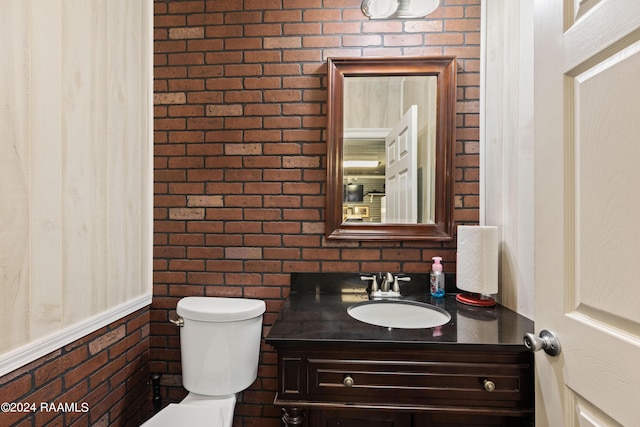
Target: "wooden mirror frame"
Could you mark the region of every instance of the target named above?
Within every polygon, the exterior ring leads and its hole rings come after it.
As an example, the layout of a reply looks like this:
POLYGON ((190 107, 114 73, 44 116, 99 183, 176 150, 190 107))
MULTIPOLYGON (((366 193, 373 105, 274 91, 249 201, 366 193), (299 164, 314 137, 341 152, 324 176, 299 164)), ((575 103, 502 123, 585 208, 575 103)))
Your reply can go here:
POLYGON ((450 241, 454 237, 454 173, 456 110, 456 56, 434 56, 430 57, 328 58, 327 186, 326 191, 326 226, 325 235, 327 239, 338 240, 398 241, 413 240, 450 241), (437 76, 437 111, 435 186, 435 224, 408 224, 343 222, 343 174, 344 112, 343 107, 344 77, 360 77, 373 76, 437 76))

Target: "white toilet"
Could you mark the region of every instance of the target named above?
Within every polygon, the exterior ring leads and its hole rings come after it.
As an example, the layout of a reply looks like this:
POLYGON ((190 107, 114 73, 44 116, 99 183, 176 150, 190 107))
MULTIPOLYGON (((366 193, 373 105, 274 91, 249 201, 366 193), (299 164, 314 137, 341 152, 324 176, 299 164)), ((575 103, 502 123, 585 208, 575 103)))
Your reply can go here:
POLYGON ((184 425, 194 427, 204 426, 213 427, 232 427, 236 394, 251 386, 257 376, 263 314, 266 308, 264 301, 252 299, 207 297, 185 297, 178 302, 176 310, 179 317, 174 323, 181 327, 180 332, 182 375, 183 386, 190 394, 178 404, 170 404, 141 426, 152 427, 184 425))

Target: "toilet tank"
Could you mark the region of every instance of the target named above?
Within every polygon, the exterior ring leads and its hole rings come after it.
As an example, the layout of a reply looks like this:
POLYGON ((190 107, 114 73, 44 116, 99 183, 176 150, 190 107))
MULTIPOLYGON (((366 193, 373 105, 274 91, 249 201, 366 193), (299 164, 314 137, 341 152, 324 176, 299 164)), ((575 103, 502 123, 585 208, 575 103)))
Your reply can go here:
POLYGON ((250 386, 256 380, 262 329, 262 318, 266 307, 264 301, 252 299, 208 297, 185 297, 178 302, 176 312, 183 320, 183 325, 180 329, 180 339, 183 386, 190 392, 210 396, 224 396, 241 392, 250 386))

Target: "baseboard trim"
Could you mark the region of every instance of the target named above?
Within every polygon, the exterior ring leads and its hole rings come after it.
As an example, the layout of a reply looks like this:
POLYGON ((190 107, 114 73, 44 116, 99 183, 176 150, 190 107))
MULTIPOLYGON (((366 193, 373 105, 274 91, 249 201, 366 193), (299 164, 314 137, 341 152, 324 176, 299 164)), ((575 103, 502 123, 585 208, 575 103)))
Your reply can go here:
POLYGON ((4 354, 0 355, 0 377, 1 377, 81 338, 134 312, 151 304, 152 298, 152 294, 147 294, 126 302, 107 311, 50 335, 4 354))

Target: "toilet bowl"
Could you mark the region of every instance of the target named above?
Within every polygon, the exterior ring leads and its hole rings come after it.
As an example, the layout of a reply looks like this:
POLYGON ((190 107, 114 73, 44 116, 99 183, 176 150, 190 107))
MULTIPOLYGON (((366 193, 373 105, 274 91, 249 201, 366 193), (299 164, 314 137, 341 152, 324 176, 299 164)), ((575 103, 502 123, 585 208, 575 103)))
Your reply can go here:
POLYGON ((183 385, 189 393, 179 404, 171 403, 141 426, 146 427, 158 427, 182 425, 193 427, 232 427, 234 410, 236 401, 236 394, 248 388, 255 381, 257 374, 263 315, 266 307, 264 301, 252 299, 208 297, 186 297, 179 300, 176 310, 179 317, 175 322, 180 328, 180 335, 182 378, 183 385))
POLYGON ((232 427, 233 419, 233 414, 236 401, 235 395, 228 397, 219 399, 215 399, 208 397, 198 400, 190 400, 194 396, 190 394, 182 401, 178 404, 174 403, 170 404, 157 414, 142 425, 142 427, 188 426, 193 427, 232 427))

